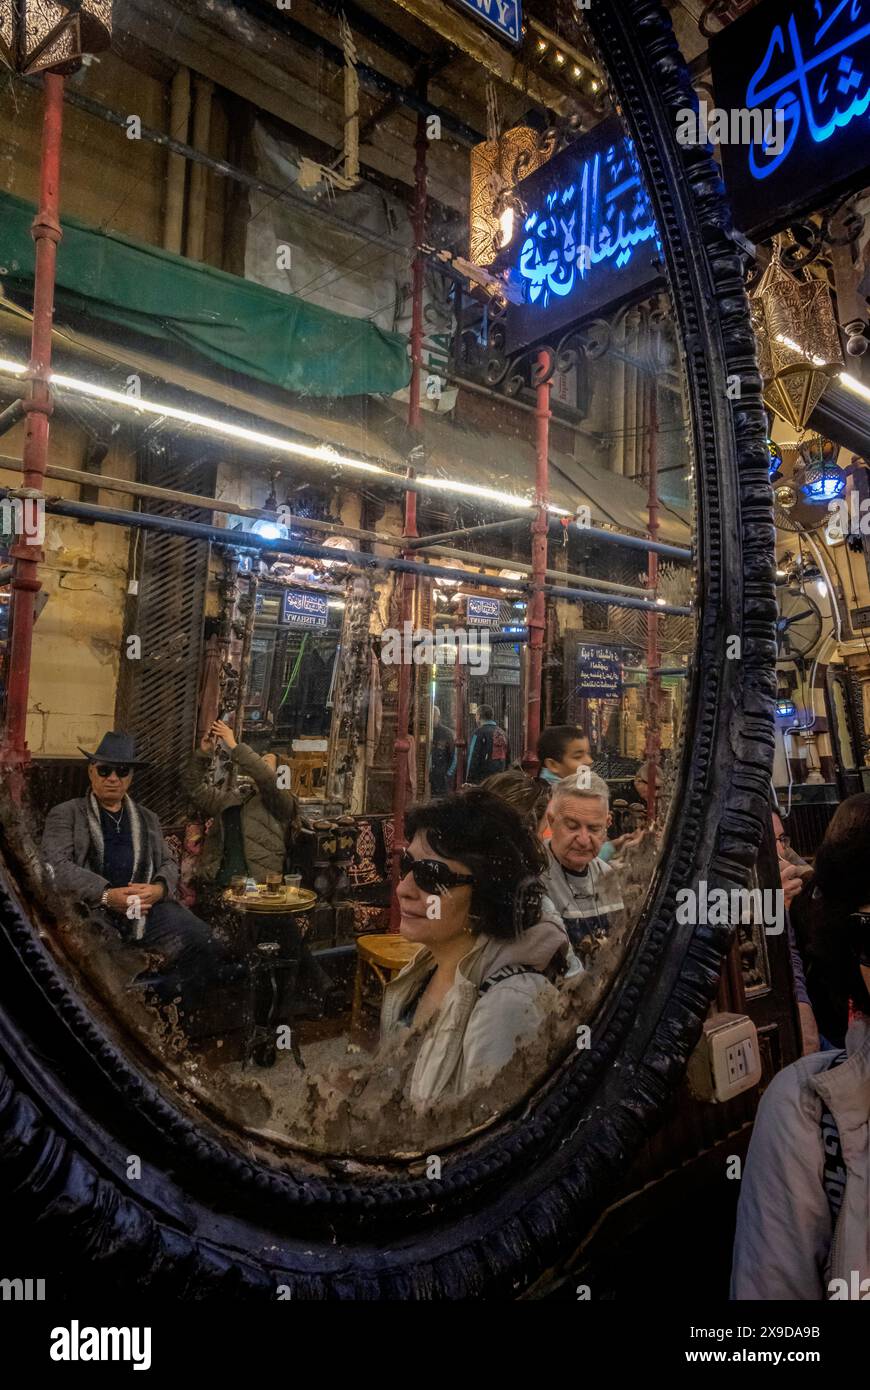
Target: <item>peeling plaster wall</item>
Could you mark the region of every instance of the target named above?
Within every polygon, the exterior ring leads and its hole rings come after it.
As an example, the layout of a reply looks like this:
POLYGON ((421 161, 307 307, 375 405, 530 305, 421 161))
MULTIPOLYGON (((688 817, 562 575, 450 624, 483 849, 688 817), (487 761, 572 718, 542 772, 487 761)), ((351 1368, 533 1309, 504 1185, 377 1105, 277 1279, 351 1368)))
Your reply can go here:
MULTIPOLYGON (((45 561, 39 571, 47 601, 35 626, 26 740, 33 756, 79 757, 78 747, 92 748, 114 724, 115 703, 122 652, 122 633, 128 570, 130 529, 102 524, 88 525, 74 519, 46 516, 45 561)), ((76 428, 56 422, 52 424, 49 461, 58 466, 81 468, 85 438, 76 428)), ((128 478, 133 476, 133 459, 123 445, 109 452, 102 467, 106 473, 128 478)), ((23 430, 20 425, 3 440, 5 457, 20 457, 23 430)), ((78 500, 81 491, 77 485, 47 480, 50 493, 78 500)), ((98 500, 102 505, 129 506, 130 497, 100 489, 98 500)), ((21 478, 9 469, 0 469, 0 486, 19 486, 21 478)))

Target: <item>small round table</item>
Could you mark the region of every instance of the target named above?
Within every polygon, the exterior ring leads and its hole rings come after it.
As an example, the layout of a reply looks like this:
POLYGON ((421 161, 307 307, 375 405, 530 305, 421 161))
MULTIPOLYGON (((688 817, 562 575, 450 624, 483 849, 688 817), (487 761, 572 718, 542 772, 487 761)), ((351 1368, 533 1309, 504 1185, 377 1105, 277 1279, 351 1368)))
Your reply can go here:
MULTIPOLYGON (((250 957, 253 1000, 253 1021, 247 1055, 262 1066, 272 1066, 276 1059, 276 1026, 282 1014, 287 1015, 296 988, 302 948, 302 937, 295 923, 287 919, 311 909, 317 903, 317 894, 310 890, 283 885, 271 894, 261 884, 257 893, 237 894, 228 888, 223 895, 224 904, 242 919, 250 932, 250 957)), ((294 1028, 290 1029, 290 1049, 298 1067, 305 1069, 294 1028)))
POLYGON ((356 938, 357 962, 352 1008, 351 1027, 355 1030, 361 1023, 364 996, 365 976, 367 972, 373 974, 383 989, 396 974, 413 959, 421 948, 419 943, 410 942, 397 933, 363 934, 356 938))

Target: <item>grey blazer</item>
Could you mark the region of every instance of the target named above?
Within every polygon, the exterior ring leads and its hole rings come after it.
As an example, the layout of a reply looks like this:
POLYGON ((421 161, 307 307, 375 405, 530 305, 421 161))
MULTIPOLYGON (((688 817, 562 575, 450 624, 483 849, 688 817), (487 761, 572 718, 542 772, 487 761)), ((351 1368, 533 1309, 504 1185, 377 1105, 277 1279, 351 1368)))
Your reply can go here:
MULTIPOLYGON (((87 798, 81 797, 58 804, 48 813, 42 837, 42 849, 45 860, 53 871, 54 886, 60 893, 72 896, 75 900, 91 905, 97 904, 108 885, 107 880, 87 867, 92 847, 92 837, 88 815, 87 798)), ((180 872, 163 837, 159 820, 155 813, 136 803, 136 808, 145 827, 148 854, 153 865, 152 880, 160 879, 165 883, 167 899, 175 895, 180 872)))

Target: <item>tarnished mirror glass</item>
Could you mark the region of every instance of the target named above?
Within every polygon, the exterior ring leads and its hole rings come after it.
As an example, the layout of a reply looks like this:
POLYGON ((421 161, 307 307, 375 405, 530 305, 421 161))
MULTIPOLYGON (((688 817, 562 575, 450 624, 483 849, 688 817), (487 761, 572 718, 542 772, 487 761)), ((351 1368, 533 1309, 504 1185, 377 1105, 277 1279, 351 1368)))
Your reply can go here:
MULTIPOLYGON (((152 25, 77 79, 77 90, 105 105, 121 105, 128 64, 144 94, 127 148, 94 189, 93 113, 74 108, 52 354, 56 374, 44 533, 26 725, 31 761, 3 790, 6 835, 37 898, 44 935, 89 1004, 176 1096, 232 1123, 240 1144, 358 1157, 417 1157, 465 1139, 523 1104, 573 1050, 589 1046, 636 930, 677 798, 695 635, 694 503, 690 427, 661 239, 635 152, 581 22, 566 43, 539 26, 532 86, 440 42, 413 109, 366 84, 378 43, 321 12, 333 57, 316 64, 289 31, 272 53, 299 105, 277 97, 262 106, 183 68, 164 92, 166 60, 144 65, 137 43, 168 44, 152 25), (167 155, 149 136, 164 103, 194 150, 167 155), (218 177, 218 156, 244 177, 218 177)), ((33 178, 4 170, 1 405, 15 399, 28 355, 33 178)), ((223 7, 206 25, 217 53, 251 38, 223 7)), ((3 437, 2 483, 18 486, 24 424, 3 437)), ((405 10, 391 22, 405 44, 436 50, 432 32, 405 10)), ((0 593, 0 637, 7 645, 13 525, 7 524, 0 593)), ((31 89, 10 82, 3 104, 19 103, 18 142, 37 114, 31 89)), ((22 698, 7 659, 4 696, 22 698)))

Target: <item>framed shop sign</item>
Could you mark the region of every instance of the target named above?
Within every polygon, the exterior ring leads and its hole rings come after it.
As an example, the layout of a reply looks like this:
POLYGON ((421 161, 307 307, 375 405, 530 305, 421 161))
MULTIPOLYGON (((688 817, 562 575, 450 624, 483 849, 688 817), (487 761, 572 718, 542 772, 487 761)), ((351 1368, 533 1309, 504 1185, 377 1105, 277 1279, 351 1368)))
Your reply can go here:
POLYGON ((289 589, 285 591, 282 610, 282 622, 296 628, 326 628, 328 624, 328 600, 326 595, 289 589))
POLYGON ((498 624, 500 613, 500 600, 493 598, 474 596, 467 597, 466 617, 468 624, 483 625, 498 624))
POLYGON ((717 142, 710 126, 710 142, 721 143, 722 165, 737 227, 756 239, 782 229, 801 214, 825 206, 842 194, 863 187, 870 175, 870 137, 867 130, 870 105, 870 11, 867 6, 824 0, 762 0, 761 4, 711 38, 710 55, 717 118, 728 117, 723 129, 729 138, 717 142))
POLYGON ((581 698, 619 698, 622 692, 622 654, 619 648, 585 644, 579 644, 577 648, 575 694, 581 698))

